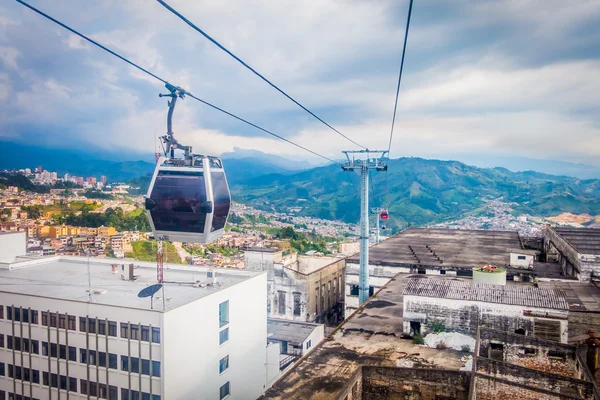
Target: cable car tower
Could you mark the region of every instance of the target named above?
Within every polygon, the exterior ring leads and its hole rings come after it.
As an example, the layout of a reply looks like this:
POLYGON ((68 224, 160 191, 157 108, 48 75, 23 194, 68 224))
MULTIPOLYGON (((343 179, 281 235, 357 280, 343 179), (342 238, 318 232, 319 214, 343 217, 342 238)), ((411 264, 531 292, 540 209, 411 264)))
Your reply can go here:
POLYGON ((360 259, 359 282, 359 306, 366 302, 369 296, 369 272, 368 268, 369 262, 369 202, 368 184, 369 170, 373 169, 377 171, 387 171, 387 161, 384 157, 388 152, 388 150, 366 150, 342 151, 348 160, 341 166, 344 171, 352 171, 359 170, 361 177, 361 207, 360 230, 360 259), (378 157, 372 157, 372 155, 378 155, 378 157), (364 158, 359 157, 364 156, 364 158))

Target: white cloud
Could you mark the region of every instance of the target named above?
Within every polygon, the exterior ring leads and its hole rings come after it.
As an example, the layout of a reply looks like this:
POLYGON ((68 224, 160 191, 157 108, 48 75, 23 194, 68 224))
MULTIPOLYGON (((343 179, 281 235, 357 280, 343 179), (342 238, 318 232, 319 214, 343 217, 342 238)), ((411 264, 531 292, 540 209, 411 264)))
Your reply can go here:
MULTIPOLYGON (((392 155, 415 155, 438 157, 448 154, 502 151, 529 156, 542 154, 565 160, 577 160, 600 156, 599 116, 594 112, 600 102, 600 56, 570 54, 570 43, 586 44, 573 31, 600 16, 599 2, 583 0, 577 5, 557 0, 489 1, 415 3, 392 155), (525 54, 529 46, 537 46, 546 53, 556 54, 556 59, 533 60, 536 54, 525 54)), ((374 147, 386 148, 408 1, 350 2, 339 0, 280 1, 276 2, 228 0, 198 3, 172 0, 172 5, 270 79, 351 138, 374 147)), ((45 49, 43 40, 61 30, 48 24, 32 25, 39 18, 14 6, 8 10, 18 19, 27 17, 32 28, 4 24, 0 17, 0 56, 13 81, 18 76, 16 108, 7 122, 48 121, 75 127, 80 137, 103 146, 153 152, 152 134, 164 132, 166 104, 156 98, 162 84, 70 34, 61 32, 62 53, 45 49), (69 76, 57 77, 61 72, 54 62, 61 57, 72 59, 73 81, 69 76), (11 32, 24 39, 19 47, 4 39, 11 32), (34 73, 13 71, 23 65, 34 73)), ((317 122, 155 2, 103 0, 82 7, 78 0, 61 4, 45 0, 40 7, 89 33, 92 37, 157 74, 203 98, 331 158, 341 158, 340 150, 354 146, 317 122)), ((250 138, 247 130, 190 99, 177 105, 175 131, 197 150, 217 154, 241 147, 292 157, 313 156, 258 131, 250 138)), ((0 79, 0 99, 8 108, 5 91, 0 79)))

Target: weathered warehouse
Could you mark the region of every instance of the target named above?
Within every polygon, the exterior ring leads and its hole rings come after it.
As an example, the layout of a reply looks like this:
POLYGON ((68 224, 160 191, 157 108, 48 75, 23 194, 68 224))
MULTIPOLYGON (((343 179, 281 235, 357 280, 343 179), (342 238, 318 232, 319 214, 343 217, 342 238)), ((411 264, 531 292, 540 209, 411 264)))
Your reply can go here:
MULTIPOLYGON (((410 228, 370 248, 369 267, 369 282, 371 295, 398 273, 471 277, 473 267, 489 264, 506 269, 508 280, 519 281, 531 281, 534 275, 533 266, 537 252, 524 249, 520 236, 517 232, 482 230, 459 230, 424 228, 410 228)), ((350 315, 358 306, 358 287, 359 255, 357 254, 346 259, 346 295, 345 300, 346 316, 350 315)))
POLYGON ((412 278, 404 290, 404 300, 403 329, 405 333, 425 333, 432 330, 432 324, 442 324, 445 328, 474 335, 479 325, 510 332, 567 343, 568 339, 568 306, 562 289, 542 289, 530 286, 516 285, 506 286, 445 279, 412 278))
POLYGON ((600 229, 568 228, 547 228, 544 232, 544 251, 548 261, 558 262, 561 266, 563 274, 567 276, 575 277, 582 281, 588 282, 594 278, 600 278, 600 229))

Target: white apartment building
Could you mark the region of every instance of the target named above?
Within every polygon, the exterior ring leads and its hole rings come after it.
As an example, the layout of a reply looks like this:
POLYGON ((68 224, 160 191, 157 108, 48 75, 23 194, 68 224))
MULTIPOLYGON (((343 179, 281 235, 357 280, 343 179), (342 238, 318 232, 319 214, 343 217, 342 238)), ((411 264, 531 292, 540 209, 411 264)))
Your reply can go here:
POLYGON ((216 280, 208 275, 209 269, 177 265, 165 265, 164 288, 151 297, 140 298, 137 293, 156 282, 156 266, 152 263, 114 264, 116 260, 79 257, 22 257, 1 244, 9 235, 0 235, 0 335, 0 399, 119 399, 151 400, 204 399, 256 399, 267 387, 267 291, 266 272, 220 271, 216 280))

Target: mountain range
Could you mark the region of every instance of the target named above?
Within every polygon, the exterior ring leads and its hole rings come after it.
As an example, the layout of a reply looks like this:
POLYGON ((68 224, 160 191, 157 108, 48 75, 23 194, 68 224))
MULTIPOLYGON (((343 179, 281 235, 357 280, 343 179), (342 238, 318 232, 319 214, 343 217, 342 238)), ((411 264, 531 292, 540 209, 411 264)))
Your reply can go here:
MULTIPOLYGON (((514 209, 518 212, 533 215, 550 216, 564 212, 600 214, 600 179, 583 180, 571 177, 550 175, 531 171, 513 172, 503 168, 478 168, 455 161, 443 161, 418 158, 401 158, 389 161, 388 172, 372 172, 370 189, 370 206, 388 208, 391 216, 390 226, 418 225, 457 218, 481 208, 483 198, 502 198, 506 201, 518 203, 514 209)), ((267 174, 232 185, 232 195, 239 200, 250 203, 260 208, 283 210, 293 207, 301 207, 300 214, 329 219, 338 219, 349 222, 356 222, 359 218, 359 203, 356 190, 359 186, 358 174, 342 171, 339 166, 332 165, 289 174, 267 174)))
MULTIPOLYGON (((456 161, 429 160, 420 158, 400 158, 389 161, 389 172, 372 172, 370 188, 370 207, 387 207, 392 217, 389 225, 399 227, 409 223, 417 225, 458 218, 467 213, 477 213, 485 197, 498 198, 517 203, 516 211, 533 215, 552 216, 563 212, 600 214, 600 180, 554 175, 531 171, 513 172, 504 168, 479 168, 456 161)), ((285 210, 291 207, 300 208, 303 215, 354 222, 359 220, 358 174, 345 172, 337 165, 315 167, 309 164, 296 162, 258 152, 237 150, 222 156, 234 200, 249 203, 259 208, 285 210)), ((0 142, 0 146, 12 149, 0 158, 0 169, 34 168, 38 164, 61 175, 68 171, 71 175, 93 176, 106 175, 110 181, 127 181, 144 176, 138 183, 146 184, 155 164, 148 160, 128 161, 107 161, 104 157, 115 159, 114 155, 62 149, 51 150, 35 146, 0 142)))

